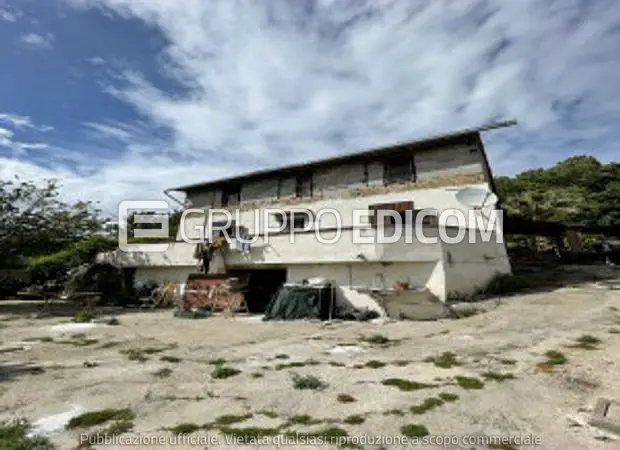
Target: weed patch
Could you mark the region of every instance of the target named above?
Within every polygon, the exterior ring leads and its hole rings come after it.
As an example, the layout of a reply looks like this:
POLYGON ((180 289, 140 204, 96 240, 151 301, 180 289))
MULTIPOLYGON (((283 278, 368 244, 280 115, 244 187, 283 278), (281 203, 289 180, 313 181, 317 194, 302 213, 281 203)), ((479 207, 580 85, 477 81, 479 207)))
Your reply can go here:
POLYGON ((242 422, 249 419, 254 416, 251 414, 246 414, 244 415, 224 415, 217 418, 214 423, 216 425, 230 425, 236 423, 242 422))
POLYGON ((57 341, 57 343, 62 344, 71 345, 77 347, 83 347, 93 345, 98 343, 100 341, 97 339, 92 339, 86 338, 85 334, 73 334, 70 339, 65 340, 61 341, 57 341))
POLYGON ((469 390, 481 389, 484 387, 484 383, 480 380, 476 378, 461 376, 456 376, 455 379, 457 383, 461 388, 469 390))
POLYGON ((382 414, 385 415, 390 415, 403 416, 404 414, 405 413, 401 410, 397 409, 393 409, 386 411, 382 414))
POLYGON ((149 358, 145 356, 143 352, 139 349, 126 349, 128 350, 123 350, 119 353, 126 355, 130 361, 146 362, 149 358))
POLYGON ((250 376, 253 378, 257 379, 258 378, 262 378, 265 376, 262 373, 258 372, 253 372, 250 376))
POLYGON ((278 354, 273 358, 278 359, 288 359, 291 357, 287 354, 278 354))
POLYGON ((552 372, 554 367, 560 365, 565 365, 568 361, 565 355, 558 351, 554 350, 550 350, 545 353, 546 360, 538 364, 537 363, 536 372, 544 372, 548 373, 552 372))
POLYGON ((516 365, 517 361, 517 360, 505 358, 503 358, 499 360, 500 363, 504 365, 516 365))
POLYGON ((337 401, 341 403, 351 403, 357 401, 354 397, 348 394, 339 394, 337 397, 337 401))
POLYGON ((443 352, 440 356, 436 357, 427 357, 423 362, 432 363, 437 367, 442 368, 450 368, 455 366, 459 366, 462 364, 457 358, 456 354, 449 352, 443 352))
POLYGON ((166 429, 166 430, 178 435, 183 434, 189 434, 193 433, 197 431, 202 428, 200 426, 194 423, 183 423, 166 429))
POLYGON ((177 357, 169 356, 164 355, 159 359, 164 362, 176 363, 180 363, 182 360, 182 359, 177 357))
POLYGON ((135 419, 135 414, 130 409, 124 408, 126 409, 107 409, 89 412, 82 414, 71 419, 66 426, 67 429, 86 428, 98 425, 112 421, 131 421, 135 419))
POLYGON ((215 379, 224 379, 232 377, 237 375, 241 373, 241 370, 229 367, 222 366, 218 366, 211 372, 211 377, 215 379))
POLYGON ((409 424, 401 427, 400 431, 402 435, 409 437, 423 437, 428 435, 429 433, 428 429, 424 425, 416 424, 409 424))
POLYGON ((489 371, 482 374, 482 377, 490 381, 502 382, 508 380, 517 378, 511 373, 504 373, 504 374, 496 372, 489 371))
POLYGON ((363 365, 363 367, 375 369, 381 368, 386 366, 387 364, 381 361, 375 360, 370 360, 363 365))
POLYGON ((446 402, 453 402, 459 399, 459 396, 456 394, 445 392, 438 394, 438 397, 442 400, 446 402))
POLYGON ((112 348, 122 344, 121 342, 117 341, 110 341, 99 346, 99 349, 103 349, 112 348))
POLYGON ((15 421, 0 423, 0 448, 4 450, 55 450, 56 448, 48 438, 39 436, 27 436, 31 428, 29 422, 24 419, 15 421))
POLYGON ((569 347, 573 348, 577 348, 587 350, 597 350, 599 347, 599 345, 602 341, 598 338, 594 336, 590 335, 583 335, 577 339, 575 344, 574 344, 569 347))
POLYGON ((417 405, 410 408, 410 412, 414 414, 423 414, 428 411, 444 404, 444 401, 439 398, 432 397, 424 400, 422 404, 417 405))
POLYGON ((386 347, 399 342, 398 340, 392 340, 385 336, 380 334, 376 334, 368 336, 360 336, 360 340, 368 344, 386 347))
POLYGON ((77 323, 88 323, 92 321, 96 316, 97 315, 93 312, 88 310, 81 310, 76 313, 74 317, 73 321, 77 323))
POLYGON ((323 390, 328 387, 328 384, 324 382, 315 376, 312 375, 302 376, 295 374, 293 376, 293 384, 295 389, 304 390, 323 390))
POLYGON ((365 417, 360 415, 353 415, 346 417, 343 421, 343 423, 351 425, 356 425, 361 424, 365 422, 365 417))
POLYGON ((285 428, 294 425, 304 425, 308 426, 322 423, 324 421, 317 419, 315 419, 308 415, 297 415, 292 417, 288 420, 284 426, 285 428))
POLYGON ((436 387, 436 385, 424 383, 417 382, 403 379, 395 378, 390 378, 381 381, 382 385, 395 387, 403 391, 411 391, 431 388, 436 387))
POLYGON ((275 370, 283 370, 293 368, 298 368, 308 366, 320 365, 320 362, 310 359, 305 361, 299 362, 295 362, 285 363, 279 364, 275 366, 275 370))
POLYGON ((611 334, 620 334, 620 329, 616 328, 612 328, 608 330, 608 333, 611 334))
POLYGON ((209 359, 208 364, 212 365, 216 365, 216 366, 225 364, 227 362, 226 360, 222 358, 217 358, 219 359, 210 360, 209 359))
POLYGON ((106 427, 100 432, 95 435, 112 436, 117 436, 130 431, 133 429, 134 425, 133 421, 127 420, 121 420, 106 427))
POLYGON ((173 372, 173 370, 169 368, 162 368, 155 372, 154 371, 154 376, 158 377, 159 378, 168 378, 173 372))
POLYGON ((327 363, 331 366, 336 367, 346 367, 346 364, 342 363, 343 362, 330 361, 327 363))

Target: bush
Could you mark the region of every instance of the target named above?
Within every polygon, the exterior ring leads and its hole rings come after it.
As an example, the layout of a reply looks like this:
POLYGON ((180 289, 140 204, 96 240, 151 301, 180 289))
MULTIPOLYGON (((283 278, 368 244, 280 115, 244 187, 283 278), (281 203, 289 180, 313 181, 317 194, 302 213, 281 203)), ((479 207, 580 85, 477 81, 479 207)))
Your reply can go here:
POLYGON ((93 262, 97 254, 115 249, 118 245, 117 241, 103 236, 94 236, 78 242, 65 249, 52 254, 34 257, 29 260, 29 271, 33 280, 44 281, 54 279, 62 279, 69 270, 82 264, 93 262))
POLYGON ((24 420, 20 420, 12 422, 7 422, 0 424, 0 448, 3 450, 53 450, 56 448, 48 438, 36 436, 32 437, 28 437, 30 426, 28 422, 24 420))

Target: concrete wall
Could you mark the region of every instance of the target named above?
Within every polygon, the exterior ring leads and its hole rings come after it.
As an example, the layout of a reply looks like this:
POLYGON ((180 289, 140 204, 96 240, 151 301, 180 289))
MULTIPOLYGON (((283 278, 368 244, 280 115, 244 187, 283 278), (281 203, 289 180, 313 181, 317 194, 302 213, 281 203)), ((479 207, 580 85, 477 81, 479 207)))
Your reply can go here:
POLYGON ((467 230, 467 235, 472 234, 472 242, 470 243, 468 238, 458 243, 451 243, 441 242, 444 254, 443 261, 446 279, 445 287, 447 294, 454 293, 460 293, 464 294, 473 293, 476 289, 485 285, 498 273, 503 274, 511 273, 511 268, 505 245, 501 243, 495 243, 496 237, 494 232, 489 242, 484 242, 479 230, 467 230))
MULTIPOLYGON (((457 201, 455 196, 459 186, 422 189, 414 189, 348 198, 330 199, 316 201, 302 202, 292 205, 274 205, 248 210, 237 210, 230 212, 237 224, 247 227, 253 234, 263 234, 268 226, 275 230, 277 226, 277 218, 272 214, 264 215, 269 208, 289 210, 296 209, 308 210, 317 216, 320 211, 327 210, 334 210, 338 212, 341 219, 340 225, 345 227, 354 225, 354 211, 368 211, 369 206, 376 204, 406 201, 413 201, 416 209, 432 208, 437 209, 457 209, 468 215, 469 209, 457 201)), ((334 214, 320 214, 319 220, 314 222, 313 226, 322 229, 337 226, 338 222, 334 214)), ((200 234, 196 227, 202 222, 198 216, 194 215, 196 221, 184 228, 187 236, 195 240, 200 234)), ((212 212, 211 220, 216 221, 227 220, 224 214, 219 216, 212 212)), ((488 189, 488 185, 484 183, 471 184, 471 186, 488 189)), ((180 240, 180 232, 176 239, 180 240)))
MULTIPOLYGON (((344 198, 359 194, 361 189, 370 187, 383 185, 383 161, 358 161, 340 164, 328 165, 313 170, 313 200, 344 198)), ((469 145, 460 145, 413 152, 418 184, 422 184, 432 179, 453 178, 457 175, 481 175, 480 182, 488 182, 485 175, 483 153, 478 147, 469 145)), ((245 183, 241 187, 241 203, 274 202, 295 195, 295 175, 278 175, 276 172, 273 176, 245 183)), ((187 193, 187 197, 194 207, 221 207, 221 188, 211 188, 203 190, 194 190, 187 193)))

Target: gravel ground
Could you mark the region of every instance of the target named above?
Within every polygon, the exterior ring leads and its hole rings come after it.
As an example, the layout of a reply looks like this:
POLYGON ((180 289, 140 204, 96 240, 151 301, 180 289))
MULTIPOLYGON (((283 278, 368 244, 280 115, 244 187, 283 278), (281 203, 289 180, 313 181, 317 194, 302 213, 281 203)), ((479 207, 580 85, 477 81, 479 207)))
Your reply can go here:
MULTIPOLYGON (((402 441, 403 425, 424 425, 432 437, 454 436, 461 442, 441 445, 421 444, 417 448, 484 449, 488 448, 525 449, 528 445, 497 447, 463 441, 463 436, 532 436, 543 442, 537 448, 570 450, 618 448, 620 441, 604 440, 589 426, 572 426, 567 417, 578 415, 599 397, 620 398, 619 366, 620 340, 620 292, 584 285, 477 304, 483 312, 464 319, 429 322, 336 323, 327 326, 310 322, 267 323, 243 317, 191 320, 174 318, 171 311, 136 312, 117 315, 119 324, 72 328, 67 317, 37 319, 5 313, 0 316, 1 353, 0 420, 23 417, 35 424, 39 433, 48 433, 61 450, 76 448, 81 433, 98 431, 101 427, 65 430, 66 421, 77 414, 109 408, 130 408, 135 414, 133 430, 121 435, 126 439, 160 439, 159 444, 131 445, 135 448, 257 448, 226 442, 226 434, 216 426, 181 437, 163 429, 185 423, 204 426, 226 415, 248 415, 228 427, 276 429, 296 416, 307 415, 306 421, 321 423, 292 424, 277 431, 282 440, 287 432, 307 433, 337 427, 346 431, 357 448, 371 449, 412 447, 402 441), (568 361, 548 373, 535 370, 550 349, 565 354, 568 361), (458 398, 415 415, 410 409, 441 393, 457 394, 458 398), (326 384, 322 389, 294 389, 293 376, 313 375, 326 384), (426 388, 407 391, 381 383, 391 378, 430 384, 426 388), (602 342, 594 349, 572 348, 571 343, 584 334, 597 336, 602 342), (455 355, 459 365, 439 367, 428 359, 448 351, 455 355), (455 383, 459 376, 479 378, 485 384, 479 389, 466 389, 455 383), (212 373, 220 366, 238 369, 240 373, 225 379, 214 379, 212 373), (484 379, 487 372, 514 376, 502 381, 484 379), (391 339, 383 344, 364 341, 374 334, 391 339), (340 394, 350 395, 355 401, 343 403, 338 400, 340 394), (298 367, 277 367, 297 361, 298 367)), ((290 448, 337 448, 337 444, 306 445, 281 445, 290 448)), ((103 449, 127 448, 119 443, 91 447, 103 449)), ((264 448, 276 448, 274 438, 266 438, 264 448)), ((306 443, 318 442, 304 433, 306 443)))

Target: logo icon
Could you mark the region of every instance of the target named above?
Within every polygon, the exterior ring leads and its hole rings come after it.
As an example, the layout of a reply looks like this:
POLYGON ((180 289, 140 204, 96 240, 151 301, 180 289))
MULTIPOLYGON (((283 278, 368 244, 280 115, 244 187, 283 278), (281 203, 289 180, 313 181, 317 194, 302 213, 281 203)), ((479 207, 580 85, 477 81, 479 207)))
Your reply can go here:
POLYGON ((134 201, 122 201, 119 205, 118 209, 119 227, 118 235, 119 249, 124 252, 139 252, 158 253, 166 251, 169 247, 170 243, 128 243, 129 223, 129 218, 132 218, 133 238, 154 239, 163 239, 169 237, 169 217, 168 219, 169 206, 167 202, 163 200, 154 200, 148 201, 136 200, 134 201), (140 225, 140 224, 150 224, 146 227, 140 225))

